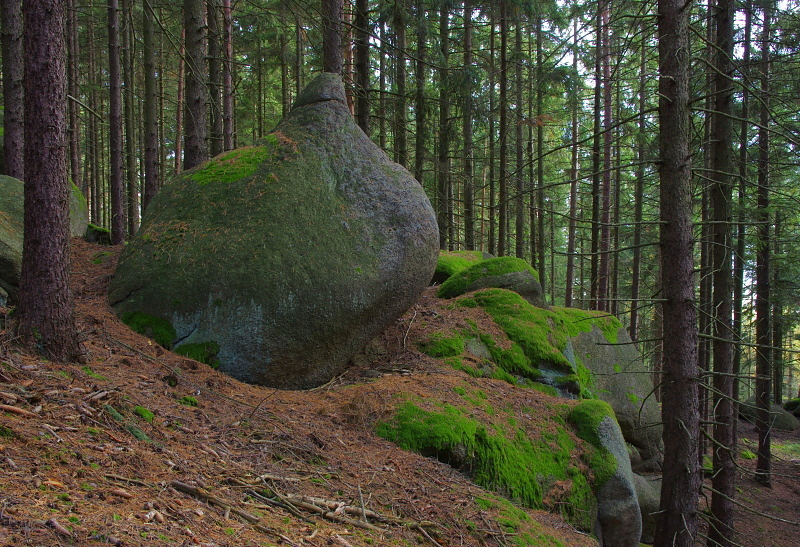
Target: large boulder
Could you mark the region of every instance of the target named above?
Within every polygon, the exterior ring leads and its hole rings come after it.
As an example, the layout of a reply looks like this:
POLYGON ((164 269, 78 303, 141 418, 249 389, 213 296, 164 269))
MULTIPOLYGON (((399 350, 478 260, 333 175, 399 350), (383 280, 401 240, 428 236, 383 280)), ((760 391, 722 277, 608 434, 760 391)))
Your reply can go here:
MULTIPOLYGON (((769 411, 770 427, 775 429, 791 432, 797 430, 800 426, 800 421, 790 412, 780 405, 771 402, 769 411)), ((755 398, 751 397, 745 402, 739 404, 739 413, 741 417, 754 424, 757 418, 757 410, 755 398)))
POLYGON ((634 480, 642 521, 642 530, 641 543, 648 544, 652 544, 654 541, 657 518, 660 511, 661 475, 651 475, 645 476, 634 474, 634 480))
POLYGON ((220 370, 246 382, 292 389, 310 388, 326 382, 343 371, 351 357, 415 302, 430 280, 437 262, 438 236, 435 214, 425 193, 410 173, 393 162, 357 127, 349 111, 340 77, 325 73, 316 78, 298 98, 289 115, 261 143, 222 154, 176 178, 159 192, 146 211, 141 230, 125 249, 110 288, 110 303, 121 319, 136 323, 144 331, 167 333, 172 345, 201 344, 219 348, 216 357, 220 370))
POLYGON ((642 518, 635 485, 635 481, 622 432, 609 405, 599 400, 587 400, 580 403, 572 410, 569 420, 578 427, 578 435, 598 447, 612 463, 611 473, 605 472, 600 484, 596 484, 597 506, 597 519, 595 530, 600 545, 612 547, 638 547, 642 532, 642 518))
POLYGON ((624 328, 618 328, 616 340, 610 341, 607 334, 595 325, 588 331, 584 331, 571 338, 564 352, 567 357, 581 362, 591 371, 594 381, 594 395, 610 404, 625 438, 638 452, 633 459, 635 471, 658 471, 661 467, 663 448, 660 410, 653 394, 654 389, 651 375, 643 363, 635 345, 624 328))

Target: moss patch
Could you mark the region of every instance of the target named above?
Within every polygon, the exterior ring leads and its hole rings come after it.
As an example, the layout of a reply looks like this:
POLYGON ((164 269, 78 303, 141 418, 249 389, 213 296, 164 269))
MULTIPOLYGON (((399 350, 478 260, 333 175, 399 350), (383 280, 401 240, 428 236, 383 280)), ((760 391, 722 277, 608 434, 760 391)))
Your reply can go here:
POLYGON ((475 264, 484 260, 482 251, 440 251, 434 275, 434 278, 443 281, 475 264))
POLYGON ((504 498, 486 495, 476 498, 476 504, 485 509, 499 509, 498 523, 508 535, 506 544, 517 547, 560 547, 565 544, 558 539, 551 537, 542 530, 542 526, 527 513, 504 498))
POLYGON ((243 179, 252 175, 261 163, 275 153, 275 146, 246 146, 222 154, 204 163, 193 170, 184 175, 201 186, 205 186, 212 183, 228 184, 243 179))
POLYGON ((556 434, 544 434, 541 439, 533 440, 522 430, 512 425, 487 427, 454 406, 445 404, 435 410, 426 410, 410 402, 406 402, 398 408, 393 418, 376 425, 377 434, 395 443, 402 448, 414 451, 449 464, 467 474, 478 484, 531 508, 547 508, 558 511, 574 524, 583 528, 590 527, 593 514, 587 516, 584 510, 596 503, 588 480, 572 461, 571 453, 576 449, 575 441, 563 427, 558 427, 556 434), (545 500, 554 488, 566 488, 569 492, 565 503, 548 507, 545 500))
POLYGON ((215 369, 219 368, 220 362, 217 356, 220 349, 219 344, 212 340, 204 342, 183 344, 174 349, 175 353, 185 356, 208 365, 215 369))
POLYGON ((122 315, 121 319, 128 327, 137 332, 155 340, 158 344, 167 349, 171 348, 173 342, 176 336, 176 332, 170 322, 164 319, 140 312, 129 312, 122 315))
POLYGON ((576 428, 578 436, 592 445, 596 449, 589 455, 589 464, 595 475, 595 480, 594 484, 595 490, 599 489, 607 480, 613 476, 617 468, 617 461, 608 449, 604 447, 598 435, 598 428, 603 419, 609 417, 616 420, 614 412, 609 404, 600 400, 595 399, 582 401, 573 408, 569 415, 568 420, 576 428))
POLYGON ((482 261, 458 272, 447 279, 441 286, 437 292, 437 296, 441 298, 451 298, 463 294, 472 283, 481 277, 493 277, 515 272, 527 271, 538 281, 539 277, 537 272, 524 260, 516 257, 499 257, 482 261))

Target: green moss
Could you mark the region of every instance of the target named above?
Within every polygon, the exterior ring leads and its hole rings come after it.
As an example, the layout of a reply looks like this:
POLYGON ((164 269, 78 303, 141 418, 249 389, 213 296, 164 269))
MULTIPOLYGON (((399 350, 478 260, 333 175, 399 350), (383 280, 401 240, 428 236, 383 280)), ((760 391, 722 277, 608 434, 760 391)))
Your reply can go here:
POLYGON ((435 272, 434 277, 443 281, 461 271, 468 268, 478 262, 483 261, 483 253, 479 251, 440 251, 435 272))
POLYGON ((571 489, 568 502, 551 508, 558 510, 573 523, 585 528, 591 526, 591 519, 584 519, 583 509, 592 506, 594 499, 589 483, 572 463, 571 454, 576 447, 572 438, 563 428, 554 436, 533 441, 519 428, 508 426, 504 430, 497 426, 488 428, 451 405, 445 405, 435 411, 425 410, 409 401, 400 406, 391 420, 377 424, 376 433, 403 448, 437 458, 468 474, 476 483, 532 508, 545 508, 544 498, 556 482, 570 481, 571 489))
POLYGON ((165 319, 146 314, 138 311, 124 313, 120 319, 133 330, 140 334, 150 337, 163 347, 169 349, 176 336, 176 331, 169 321, 165 319))
POLYGON ((565 545, 558 539, 552 537, 542 530, 542 525, 534 519, 526 512, 503 498, 485 496, 474 499, 476 503, 484 509, 499 509, 498 523, 507 537, 508 544, 517 547, 531 547, 546 546, 559 547, 565 545))
POLYGON ((0 424, 0 438, 13 439, 17 437, 16 433, 11 429, 5 426, 0 424))
POLYGON ((193 170, 187 172, 184 176, 202 186, 214 183, 228 184, 248 177, 254 174, 258 166, 276 152, 277 138, 274 143, 267 139, 268 146, 247 146, 224 153, 209 160, 193 170))
POLYGON ((172 350, 176 353, 206 364, 215 369, 219 368, 220 362, 217 357, 220 347, 214 340, 198 343, 191 343, 183 344, 172 350))
POLYGON ((465 269, 448 278, 441 286, 437 292, 437 296, 441 298, 451 298, 463 294, 472 283, 480 278, 498 276, 513 272, 526 271, 533 275, 538 281, 539 277, 537 272, 525 260, 515 257, 500 257, 482 261, 465 269))
POLYGON ((602 421, 608 417, 616 421, 615 413, 608 403, 597 399, 583 400, 572 409, 567 419, 576 429, 578 436, 592 445, 594 449, 589 455, 589 464, 595 476, 594 487, 596 490, 605 483, 617 470, 617 460, 602 443, 598 435, 598 429, 602 421))
POLYGON ((435 358, 452 357, 461 355, 464 351, 464 340, 463 336, 457 335, 448 336, 443 333, 437 332, 431 335, 428 339, 418 343, 418 349, 425 354, 435 358))
POLYGON ((198 406, 198 401, 195 397, 191 396, 182 396, 177 402, 180 404, 187 406, 194 407, 198 406))
POLYGON ((91 378, 104 381, 108 379, 104 376, 100 374, 95 372, 88 366, 83 366, 82 369, 84 373, 85 373, 91 378))
POLYGON ((148 409, 142 406, 136 406, 133 411, 143 419, 149 423, 152 423, 154 419, 154 413, 148 409))
POLYGON ((101 264, 107 262, 110 256, 111 256, 111 252, 98 252, 93 255, 92 260, 92 264, 101 264))
POLYGON ((783 403, 783 407, 786 411, 791 412, 795 412, 800 406, 800 397, 796 398, 790 399, 783 403))
POLYGON ((568 340, 583 332, 589 332, 595 326, 601 329, 609 343, 615 343, 620 324, 616 318, 603 313, 566 308, 541 309, 531 305, 515 292, 494 288, 478 291, 457 300, 457 305, 468 307, 480 307, 486 311, 514 343, 511 352, 497 348, 489 338, 481 337, 499 366, 508 372, 535 380, 540 376, 539 368, 546 366, 562 371, 566 375, 575 374, 583 396, 590 396, 593 383, 591 372, 578 362, 573 365, 564 355, 568 340))

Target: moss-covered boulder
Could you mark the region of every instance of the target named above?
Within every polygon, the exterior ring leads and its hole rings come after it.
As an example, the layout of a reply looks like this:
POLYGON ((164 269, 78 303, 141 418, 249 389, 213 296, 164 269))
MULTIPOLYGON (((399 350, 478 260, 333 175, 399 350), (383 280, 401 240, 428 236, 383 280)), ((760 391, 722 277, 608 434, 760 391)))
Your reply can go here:
POLYGON ((441 298, 452 298, 473 291, 486 288, 502 288, 516 292, 532 305, 543 308, 547 307, 537 273, 525 260, 514 257, 499 257, 480 261, 455 273, 443 282, 436 295, 441 298))
MULTIPOLYGON (((21 271, 23 240, 24 206, 24 183, 17 179, 4 175, 0 175, 0 239, 0 287, 6 295, 9 300, 13 301, 16 296, 21 271)), ((72 236, 81 236, 85 233, 88 222, 86 201, 79 189, 71 182, 70 201, 70 230, 72 236)))
POLYGON ((608 332, 595 325, 571 338, 563 353, 569 360, 581 363, 590 370, 594 381, 594 395, 609 403, 612 407, 626 440, 639 452, 634 459, 636 471, 658 471, 661 467, 663 448, 660 410, 653 394, 654 386, 650 372, 644 364, 635 345, 631 340, 626 330, 616 323, 618 329, 612 340, 608 332))
MULTIPOLYGON (((780 405, 771 402, 770 407, 770 427, 784 431, 794 431, 800 428, 800 421, 790 412, 780 405)), ((739 413, 742 418, 752 423, 756 422, 757 411, 755 398, 751 397, 745 402, 739 404, 739 413)))
POLYGON ((182 174, 159 191, 144 215, 142 228, 123 253, 110 288, 110 302, 118 316, 136 312, 170 322, 176 333, 172 346, 215 342, 220 370, 246 382, 285 388, 308 388, 322 384, 342 372, 351 357, 414 303, 431 279, 438 255, 438 233, 435 214, 422 188, 406 170, 391 161, 356 125, 348 109, 340 77, 325 73, 314 80, 298 98, 290 114, 260 144, 228 152, 182 174))
POLYGON ((587 400, 579 403, 570 413, 569 420, 578 430, 578 435, 598 448, 602 457, 593 467, 602 470, 603 481, 596 486, 597 498, 597 521, 596 532, 600 546, 617 547, 638 547, 642 530, 642 520, 635 486, 625 441, 612 409, 607 403, 599 400, 587 400))
POLYGON ((784 410, 791 413, 796 417, 800 417, 800 397, 798 397, 793 399, 787 400, 783 405, 784 410))
POLYGON ((443 250, 439 252, 437 264, 432 281, 435 284, 441 284, 449 278, 459 272, 483 260, 493 258, 490 254, 479 251, 445 251, 443 250))

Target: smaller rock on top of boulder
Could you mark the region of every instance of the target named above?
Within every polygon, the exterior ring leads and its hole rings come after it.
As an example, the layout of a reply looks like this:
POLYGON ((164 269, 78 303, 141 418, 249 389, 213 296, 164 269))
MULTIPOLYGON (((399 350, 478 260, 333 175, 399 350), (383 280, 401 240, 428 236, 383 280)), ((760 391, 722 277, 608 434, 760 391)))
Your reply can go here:
POLYGON ((442 298, 452 298, 473 291, 486 288, 501 288, 516 292, 532 305, 542 308, 548 307, 544 299, 543 291, 538 279, 538 274, 525 260, 514 257, 498 257, 477 262, 453 275, 443 282, 436 295, 442 298))

